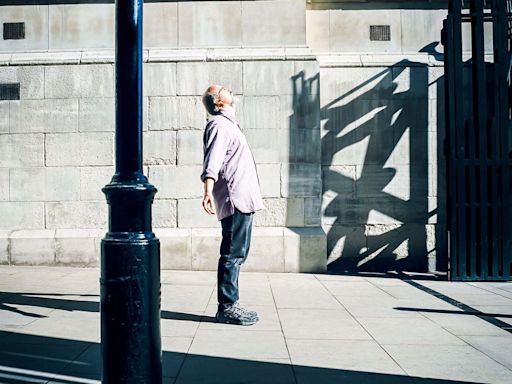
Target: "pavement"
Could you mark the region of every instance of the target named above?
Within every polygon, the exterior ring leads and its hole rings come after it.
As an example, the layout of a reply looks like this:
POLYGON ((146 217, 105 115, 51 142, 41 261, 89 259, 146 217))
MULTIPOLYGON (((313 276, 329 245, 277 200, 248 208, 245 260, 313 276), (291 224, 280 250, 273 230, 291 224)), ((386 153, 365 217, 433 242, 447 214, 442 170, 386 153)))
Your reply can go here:
MULTIPOLYGON (((162 293, 161 335, 164 384, 254 383, 258 384, 405 383, 435 384, 442 383, 512 383, 512 282, 483 282, 473 283, 440 281, 426 275, 410 276, 387 274, 343 275, 256 273, 241 273, 241 304, 259 312, 260 322, 253 326, 245 327, 215 323, 216 297, 214 272, 165 271, 161 271, 162 293)), ((0 266, 0 383, 97 383, 101 380, 100 358, 99 269, 89 268, 0 266)))

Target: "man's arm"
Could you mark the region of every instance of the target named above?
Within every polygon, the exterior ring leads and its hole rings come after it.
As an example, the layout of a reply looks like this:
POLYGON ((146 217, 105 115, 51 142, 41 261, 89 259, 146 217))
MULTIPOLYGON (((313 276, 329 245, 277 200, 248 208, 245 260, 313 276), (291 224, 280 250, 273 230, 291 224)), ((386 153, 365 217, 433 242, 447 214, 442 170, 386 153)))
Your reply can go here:
POLYGON ((215 210, 213 202, 213 196, 212 192, 213 190, 214 180, 211 178, 206 178, 204 181, 204 195, 202 203, 202 205, 204 209, 208 214, 213 215, 215 214, 215 210))
POLYGON ((204 195, 202 204, 205 211, 209 214, 215 214, 213 199, 213 187, 218 178, 220 170, 223 164, 226 153, 227 152, 229 139, 225 131, 214 122, 213 122, 205 128, 204 149, 203 171, 201 175, 201 179, 204 184, 204 195))

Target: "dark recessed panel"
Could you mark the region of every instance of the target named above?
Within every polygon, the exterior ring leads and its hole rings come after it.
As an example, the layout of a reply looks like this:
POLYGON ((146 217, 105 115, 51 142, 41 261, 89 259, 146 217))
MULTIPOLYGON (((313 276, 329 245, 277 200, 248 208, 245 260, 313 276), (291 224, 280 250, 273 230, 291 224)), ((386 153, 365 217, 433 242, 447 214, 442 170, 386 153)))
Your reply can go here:
POLYGON ((25 23, 23 22, 15 22, 11 23, 3 23, 3 39, 5 40, 16 39, 25 39, 25 23))
POLYGON ((371 25, 370 28, 370 40, 373 41, 389 41, 391 40, 390 35, 390 26, 388 25, 371 25))
POLYGON ((19 100, 20 98, 20 84, 18 83, 8 83, 6 84, 0 84, 0 100, 19 100))

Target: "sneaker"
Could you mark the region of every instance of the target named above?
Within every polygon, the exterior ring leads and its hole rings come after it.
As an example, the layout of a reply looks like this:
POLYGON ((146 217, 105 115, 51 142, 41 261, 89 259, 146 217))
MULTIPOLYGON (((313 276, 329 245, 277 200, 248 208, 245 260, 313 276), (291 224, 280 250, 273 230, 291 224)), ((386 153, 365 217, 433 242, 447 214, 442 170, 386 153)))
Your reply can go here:
POLYGON ((237 301, 232 305, 237 307, 249 317, 253 317, 258 318, 258 316, 257 312, 245 309, 245 308, 239 306, 239 302, 237 301))
POLYGON ((221 323, 242 325, 246 326, 255 324, 259 320, 257 316, 252 316, 248 314, 248 312, 237 306, 234 305, 229 308, 223 311, 218 311, 216 315, 216 320, 221 323))

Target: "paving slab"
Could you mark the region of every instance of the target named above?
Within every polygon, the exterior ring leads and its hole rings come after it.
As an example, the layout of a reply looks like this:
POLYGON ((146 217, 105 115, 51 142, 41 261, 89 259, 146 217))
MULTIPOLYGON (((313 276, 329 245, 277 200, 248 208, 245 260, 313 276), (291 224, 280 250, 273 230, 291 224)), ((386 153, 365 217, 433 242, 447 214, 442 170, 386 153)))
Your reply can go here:
POLYGON ((246 332, 234 330, 220 331, 200 330, 196 334, 189 351, 190 354, 243 359, 263 361, 267 361, 267 359, 285 359, 289 357, 286 346, 284 337, 281 332, 262 331, 246 332))
POLYGON ((488 383, 501 384, 510 383, 511 371, 500 364, 483 353, 468 345, 453 346, 443 345, 383 345, 383 347, 404 370, 410 375, 416 377, 444 380, 454 380, 462 382, 488 383))
POLYGON ((502 334, 498 336, 462 336, 461 338, 474 348, 485 354, 509 369, 512 369, 512 333, 502 334))
POLYGON ((336 310, 322 309, 279 309, 279 316, 281 321, 284 334, 287 339, 323 339, 368 340, 372 338, 357 321, 345 310, 340 308, 336 310))
MULTIPOLYGON (((343 375, 356 374, 360 372, 405 375, 405 373, 400 367, 387 353, 378 343, 373 340, 330 340, 312 339, 310 340, 288 340, 287 343, 292 363, 296 366, 323 368, 343 370, 343 375)), ((298 367, 299 371, 306 372, 302 367, 298 367)))
POLYGON ((339 303, 318 280, 301 278, 296 280, 288 279, 271 279, 270 283, 276 304, 278 308, 307 308, 328 309, 341 308, 339 303))
POLYGON ((375 340, 381 344, 395 344, 406 345, 410 344, 453 345, 464 345, 464 342, 444 329, 439 325, 427 319, 403 318, 358 318, 358 320, 364 328, 375 340))
POLYGON ((290 364, 288 359, 268 359, 264 362, 251 360, 217 358, 217 357, 188 354, 175 384, 238 384, 242 383, 259 384, 296 384, 292 366, 290 364))

